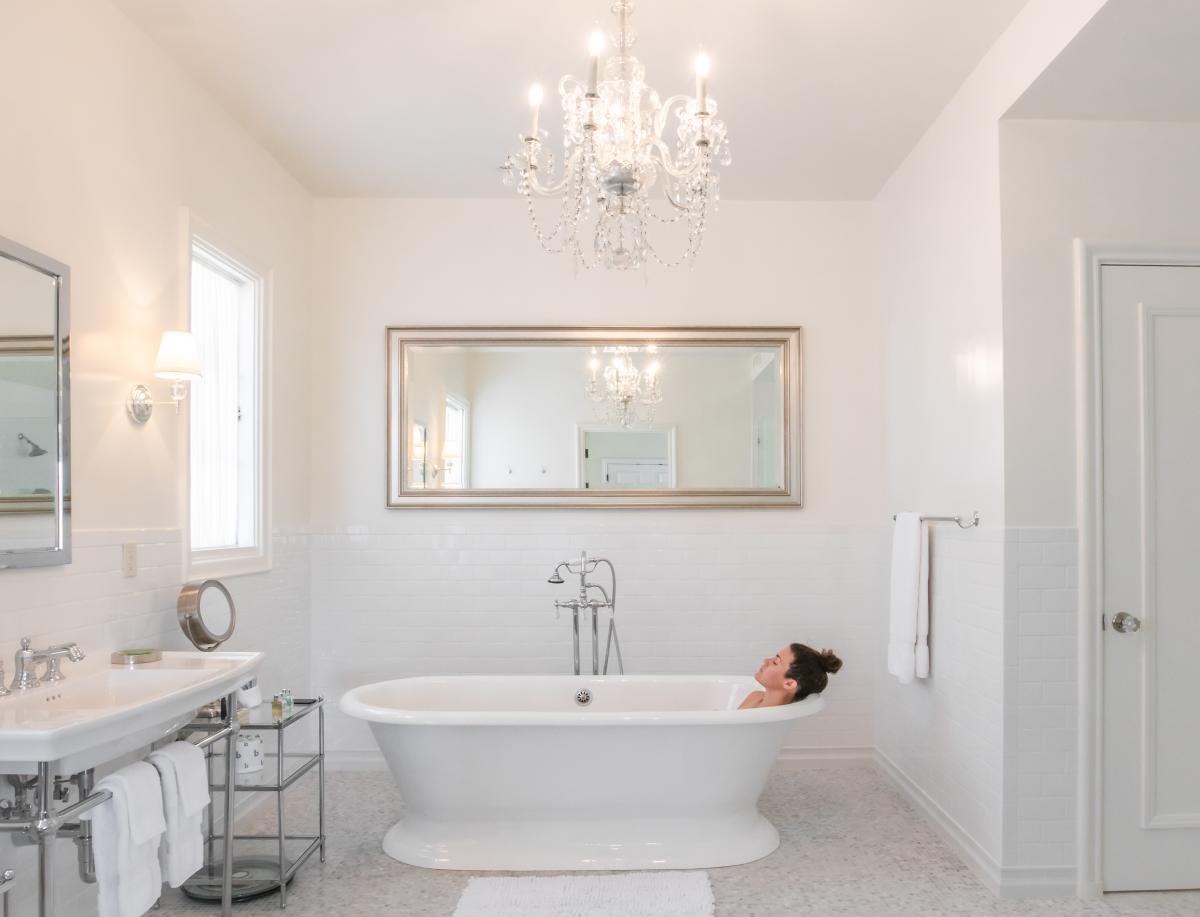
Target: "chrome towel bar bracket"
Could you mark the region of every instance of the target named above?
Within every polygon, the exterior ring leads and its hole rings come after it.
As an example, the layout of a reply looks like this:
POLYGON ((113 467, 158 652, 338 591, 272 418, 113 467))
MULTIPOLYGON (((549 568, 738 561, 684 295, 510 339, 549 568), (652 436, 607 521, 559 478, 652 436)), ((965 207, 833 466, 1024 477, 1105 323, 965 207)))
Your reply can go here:
MULTIPOLYGON (((975 511, 968 520, 959 515, 953 516, 927 516, 923 515, 920 517, 922 521, 935 523, 940 522, 953 522, 963 529, 979 527, 980 523, 980 515, 978 511, 975 511)), ((892 518, 894 522, 897 516, 893 514, 892 518)))

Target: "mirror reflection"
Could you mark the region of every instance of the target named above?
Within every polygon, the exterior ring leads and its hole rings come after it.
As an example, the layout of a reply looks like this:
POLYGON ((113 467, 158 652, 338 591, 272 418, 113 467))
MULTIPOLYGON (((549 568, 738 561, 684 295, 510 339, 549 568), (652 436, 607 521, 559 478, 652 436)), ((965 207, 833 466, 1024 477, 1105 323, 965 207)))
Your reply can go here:
POLYGON ((782 492, 785 485, 785 344, 770 342, 672 343, 622 341, 614 343, 407 343, 403 344, 406 490, 697 491, 720 490, 782 492))
POLYGON ((0 244, 0 551, 31 551, 59 546, 59 530, 55 504, 58 475, 58 366, 57 351, 59 292, 59 277, 10 254, 0 244))

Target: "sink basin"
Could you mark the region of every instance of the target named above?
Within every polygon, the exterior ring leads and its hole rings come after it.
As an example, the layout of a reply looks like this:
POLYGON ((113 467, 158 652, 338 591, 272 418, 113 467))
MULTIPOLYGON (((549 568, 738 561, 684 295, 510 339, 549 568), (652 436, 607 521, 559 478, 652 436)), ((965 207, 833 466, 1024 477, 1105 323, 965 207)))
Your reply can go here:
POLYGON ((67 676, 64 681, 0 697, 0 773, 36 773, 38 762, 56 762, 55 771, 62 774, 74 773, 137 750, 185 725, 199 706, 236 689, 259 667, 263 653, 212 652, 164 652, 161 661, 133 666, 115 666, 67 676))

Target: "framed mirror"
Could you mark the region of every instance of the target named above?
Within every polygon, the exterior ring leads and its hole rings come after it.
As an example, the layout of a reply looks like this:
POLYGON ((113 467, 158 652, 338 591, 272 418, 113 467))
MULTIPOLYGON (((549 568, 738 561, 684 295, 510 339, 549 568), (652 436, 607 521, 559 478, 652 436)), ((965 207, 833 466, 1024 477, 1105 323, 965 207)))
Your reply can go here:
POLYGON ((800 328, 391 327, 387 329, 387 503, 388 507, 577 506, 797 506, 801 505, 802 333, 800 328))
POLYGON ((70 560, 69 375, 69 267, 7 239, 0 238, 0 568, 67 564, 70 560))

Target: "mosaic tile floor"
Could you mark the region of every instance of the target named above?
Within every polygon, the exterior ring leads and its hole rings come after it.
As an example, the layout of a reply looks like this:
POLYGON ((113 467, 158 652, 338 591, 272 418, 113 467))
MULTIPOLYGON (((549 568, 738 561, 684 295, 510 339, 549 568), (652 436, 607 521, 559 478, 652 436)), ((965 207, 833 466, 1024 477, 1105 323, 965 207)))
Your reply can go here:
MULTIPOLYGON (((782 844, 773 855, 750 865, 709 870, 718 917, 789 917, 808 915, 851 917, 940 917, 1050 915, 1113 917, 1196 917, 1200 912, 1200 891, 1109 895, 1097 902, 1070 899, 1000 900, 987 891, 882 775, 866 763, 826 768, 778 770, 771 778, 760 808, 780 829, 782 844)), ((338 772, 328 774, 328 861, 322 865, 314 856, 292 882, 286 913, 290 917, 338 917, 342 915, 422 917, 450 917, 467 880, 467 873, 420 869, 395 862, 382 852, 379 840, 403 809, 390 777, 383 773, 338 772)), ((157 915, 216 913, 216 909, 170 891, 157 915)), ((304 813, 314 810, 308 779, 289 792, 288 812, 299 830, 304 813)), ((236 907, 236 914, 251 917, 281 915, 277 893, 236 907)), ((272 830, 273 807, 255 812, 239 830, 272 830)))

